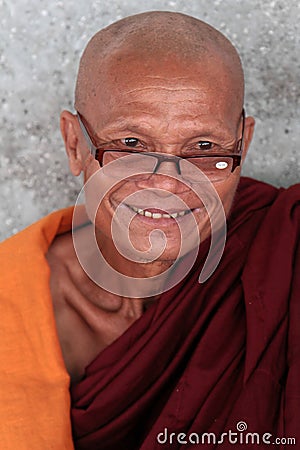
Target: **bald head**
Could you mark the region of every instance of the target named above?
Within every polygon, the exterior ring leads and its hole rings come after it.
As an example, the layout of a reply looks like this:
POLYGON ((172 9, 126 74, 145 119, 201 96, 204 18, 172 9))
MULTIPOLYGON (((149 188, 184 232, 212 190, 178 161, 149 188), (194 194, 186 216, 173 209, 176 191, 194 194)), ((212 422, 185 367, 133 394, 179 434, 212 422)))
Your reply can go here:
POLYGON ((149 62, 149 72, 151 72, 151 63, 158 65, 166 59, 176 61, 182 66, 197 62, 208 63, 230 79, 235 91, 234 99, 238 104, 237 109, 242 109, 244 94, 244 81, 243 72, 239 56, 236 50, 227 38, 211 26, 195 18, 180 13, 166 12, 147 12, 122 19, 99 31, 89 42, 81 58, 75 92, 75 108, 83 112, 88 103, 92 101, 99 85, 103 83, 103 74, 108 70, 113 60, 125 60, 130 54, 130 70, 137 70, 141 60, 149 62))

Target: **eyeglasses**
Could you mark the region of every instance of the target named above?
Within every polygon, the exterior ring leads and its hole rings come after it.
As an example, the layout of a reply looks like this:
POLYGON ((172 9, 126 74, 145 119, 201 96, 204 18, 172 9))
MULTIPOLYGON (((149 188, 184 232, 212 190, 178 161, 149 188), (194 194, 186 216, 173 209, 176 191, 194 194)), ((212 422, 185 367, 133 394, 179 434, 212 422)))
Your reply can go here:
POLYGON ((187 181, 195 183, 202 182, 208 178, 212 183, 221 182, 228 178, 241 163, 241 157, 243 149, 244 132, 245 124, 245 112, 243 108, 242 113, 242 137, 236 142, 236 147, 230 155, 227 150, 220 149, 220 153, 209 153, 187 156, 175 156, 167 154, 154 152, 141 152, 136 150, 106 149, 95 146, 89 133, 83 122, 84 119, 78 111, 77 113, 79 124, 88 146, 91 153, 108 175, 117 178, 123 178, 128 174, 139 171, 143 174, 138 176, 145 178, 145 173, 153 174, 157 172, 161 164, 166 162, 170 162, 175 164, 178 174, 187 181), (204 177, 199 174, 199 170, 207 177, 204 177), (108 164, 118 160, 118 164, 108 164))

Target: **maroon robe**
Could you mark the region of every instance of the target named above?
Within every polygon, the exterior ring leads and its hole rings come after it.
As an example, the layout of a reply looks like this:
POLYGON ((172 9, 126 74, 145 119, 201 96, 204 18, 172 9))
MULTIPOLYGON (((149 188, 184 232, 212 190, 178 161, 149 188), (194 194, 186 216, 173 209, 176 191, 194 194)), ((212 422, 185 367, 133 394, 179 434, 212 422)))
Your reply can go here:
POLYGON ((241 448, 270 448, 262 439, 272 443, 277 438, 298 438, 297 446, 276 446, 276 448, 300 448, 300 243, 300 185, 279 190, 269 185, 243 177, 240 184, 228 224, 227 242, 223 256, 215 273, 203 284, 197 283, 203 258, 199 257, 190 273, 180 284, 161 296, 127 331, 108 347, 87 367, 84 379, 71 387, 73 432, 76 449, 103 450, 136 450, 214 448, 224 449, 241 448), (248 437, 248 445, 244 445, 247 433, 256 433, 260 436, 248 437), (242 431, 243 425, 238 422, 245 422, 248 430, 242 431), (215 433, 216 441, 211 434, 203 437, 202 433, 215 433), (201 444, 195 445, 198 436, 201 444))

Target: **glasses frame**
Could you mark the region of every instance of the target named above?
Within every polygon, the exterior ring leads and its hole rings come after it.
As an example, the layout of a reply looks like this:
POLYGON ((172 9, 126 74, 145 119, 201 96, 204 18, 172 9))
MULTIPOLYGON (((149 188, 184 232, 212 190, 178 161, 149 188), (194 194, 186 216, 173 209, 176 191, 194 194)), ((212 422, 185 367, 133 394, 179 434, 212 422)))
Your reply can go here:
MULTIPOLYGON (((185 155, 182 156, 170 155, 154 152, 142 152, 135 150, 126 149, 126 153, 133 154, 142 153, 143 155, 155 157, 157 159, 157 163, 152 173, 156 173, 162 162, 174 162, 176 166, 178 174, 181 175, 181 171, 179 163, 181 159, 188 159, 210 157, 219 157, 221 158, 225 156, 233 159, 233 163, 231 173, 241 164, 241 160, 243 149, 244 141, 245 119, 245 109, 243 108, 241 113, 242 119, 242 137, 237 141, 236 148, 232 154, 209 153, 189 156, 185 155)), ((95 146, 86 126, 84 124, 85 118, 77 111, 76 111, 80 127, 90 151, 92 155, 99 163, 100 167, 103 167, 103 157, 106 152, 112 151, 121 153, 124 150, 116 149, 106 149, 104 150, 99 147, 95 146), (101 154, 101 158, 99 158, 99 154, 101 154)))

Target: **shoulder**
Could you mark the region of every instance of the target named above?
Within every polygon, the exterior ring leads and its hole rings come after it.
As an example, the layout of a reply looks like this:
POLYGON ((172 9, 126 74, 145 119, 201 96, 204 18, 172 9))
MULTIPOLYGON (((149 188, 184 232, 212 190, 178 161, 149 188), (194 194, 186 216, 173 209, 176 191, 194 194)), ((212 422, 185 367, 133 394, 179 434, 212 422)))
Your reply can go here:
POLYGON ((259 184, 255 187, 256 196, 264 197, 265 199, 260 198, 252 200, 255 205, 259 205, 263 208, 258 212, 253 211, 248 223, 255 222, 255 214, 260 216, 249 246, 249 251, 243 277, 245 281, 247 273, 251 285, 256 287, 258 293, 260 286, 264 286, 263 291, 271 290, 276 293, 276 297, 280 297, 279 293, 283 290, 287 291, 291 285, 293 274, 299 273, 299 262, 298 257, 300 250, 300 183, 287 188, 274 188, 259 184))
POLYGON ((54 212, 36 222, 15 235, 7 239, 0 244, 0 263, 1 267, 0 276, 0 285, 2 295, 8 292, 18 286, 25 288, 26 285, 32 285, 33 280, 37 285, 39 274, 46 276, 48 275, 48 267, 46 263, 45 256, 49 247, 57 234, 63 233, 71 229, 73 207, 54 212))
POLYGON ((72 216, 74 208, 73 206, 53 212, 52 213, 40 219, 16 234, 8 238, 0 243, 0 257, 4 256, 4 255, 9 257, 13 255, 16 257, 20 256, 20 250, 30 247, 30 249, 35 250, 36 245, 42 249, 47 248, 57 234, 60 234, 70 230, 72 226, 72 216))
POLYGON ((239 188, 239 203, 238 208, 251 211, 250 220, 255 217, 255 212, 259 211, 261 218, 257 232, 256 241, 261 239, 261 246, 265 241, 269 246, 272 242, 277 247, 280 242, 287 241, 295 246, 299 242, 300 230, 300 183, 291 186, 287 188, 278 188, 249 178, 245 178, 241 180, 239 188))
POLYGON ((241 250, 245 255, 245 265, 243 271, 243 281, 249 280, 249 286, 257 286, 267 285, 275 291, 279 287, 275 287, 277 282, 281 285, 289 286, 292 276, 299 268, 295 261, 296 255, 300 250, 300 183, 288 188, 277 188, 268 184, 248 178, 242 178, 237 193, 234 206, 229 221, 229 238, 239 245, 241 250))
POLYGON ((264 210, 265 212, 265 216, 279 214, 281 215, 277 219, 284 221, 291 212, 299 216, 300 212, 300 183, 294 185, 287 188, 278 188, 266 183, 246 177, 242 177, 237 191, 235 205, 233 212, 234 215, 245 215, 250 213, 251 217, 254 212, 264 210))

